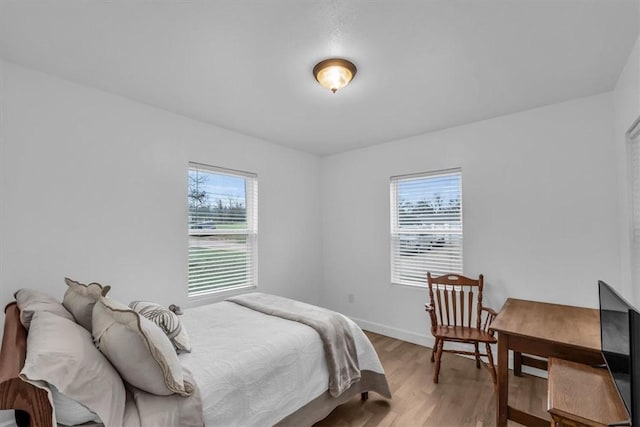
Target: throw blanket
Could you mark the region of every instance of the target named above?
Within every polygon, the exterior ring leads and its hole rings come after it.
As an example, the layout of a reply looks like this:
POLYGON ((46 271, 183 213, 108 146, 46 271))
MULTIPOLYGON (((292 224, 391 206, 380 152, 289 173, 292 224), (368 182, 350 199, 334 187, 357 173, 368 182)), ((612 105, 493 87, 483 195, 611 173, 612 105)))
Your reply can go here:
POLYGON ((353 384, 361 379, 355 342, 348 323, 341 314, 315 306, 290 299, 262 293, 251 293, 229 298, 226 300, 260 312, 307 325, 317 331, 322 341, 329 372, 329 392, 332 397, 338 397, 353 384))

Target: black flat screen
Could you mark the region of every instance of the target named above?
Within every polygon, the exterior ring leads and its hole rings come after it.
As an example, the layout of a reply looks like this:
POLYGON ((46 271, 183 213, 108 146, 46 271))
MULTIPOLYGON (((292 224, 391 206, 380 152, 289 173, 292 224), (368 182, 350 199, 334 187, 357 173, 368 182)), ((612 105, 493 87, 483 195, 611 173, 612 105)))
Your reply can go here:
POLYGON ((602 353, 606 363, 629 414, 634 413, 634 407, 632 397, 631 346, 630 313, 634 309, 606 283, 599 281, 600 317, 602 353))

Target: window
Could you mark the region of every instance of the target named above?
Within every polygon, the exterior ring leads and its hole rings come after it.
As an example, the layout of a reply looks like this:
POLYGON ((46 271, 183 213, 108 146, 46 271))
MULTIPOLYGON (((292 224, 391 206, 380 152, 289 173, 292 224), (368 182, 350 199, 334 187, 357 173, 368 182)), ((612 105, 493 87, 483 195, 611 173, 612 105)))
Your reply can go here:
POLYGON ((223 290, 255 286, 257 282, 257 178, 255 174, 229 170, 189 162, 188 183, 188 230, 189 240, 188 263, 188 297, 195 297, 223 290))
POLYGON ((447 273, 462 273, 462 261, 463 233, 461 189, 461 173, 459 169, 429 173, 391 177, 391 281, 395 284, 426 286, 426 273, 431 272, 433 276, 447 273))

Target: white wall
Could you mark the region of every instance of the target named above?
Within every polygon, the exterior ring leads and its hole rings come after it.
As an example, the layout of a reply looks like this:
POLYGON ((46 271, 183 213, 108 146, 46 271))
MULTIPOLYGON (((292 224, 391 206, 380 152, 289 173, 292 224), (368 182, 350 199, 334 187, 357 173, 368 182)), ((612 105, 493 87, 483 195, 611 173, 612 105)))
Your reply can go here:
POLYGON ((112 296, 125 302, 145 297, 162 303, 185 303, 187 274, 186 193, 188 160, 258 173, 259 184, 259 290, 317 303, 322 280, 320 243, 319 161, 317 157, 228 131, 102 92, 77 85, 5 62, 0 64, 0 304, 8 303, 17 288, 28 287, 44 290, 60 298, 65 290, 63 276, 69 276, 81 281, 96 281, 112 285, 112 296))
POLYGON ((320 159, 312 156, 218 128, 0 61, 0 303, 8 302, 14 289, 31 286, 61 296, 64 290, 62 277, 68 275, 82 281, 99 281, 113 285, 113 296, 120 299, 153 298, 162 303, 186 301, 186 168, 189 160, 258 173, 260 184, 259 289, 329 306, 368 323, 369 328, 419 342, 429 336, 422 304, 426 299, 424 290, 389 285, 389 176, 462 166, 465 228, 465 272, 469 275, 486 274, 488 303, 497 309, 508 296, 592 306, 596 305, 595 281, 601 278, 616 286, 622 281, 620 232, 623 228, 618 199, 619 150, 611 143, 615 104, 618 109, 618 92, 586 98, 320 159), (355 294, 355 303, 348 303, 347 294, 355 294))
POLYGON ((638 38, 620 75, 613 93, 614 97, 614 144, 616 151, 617 159, 620 218, 620 230, 621 272, 622 292, 630 299, 634 300, 636 307, 640 307, 640 283, 636 277, 635 287, 632 282, 631 253, 631 204, 629 180, 628 147, 625 134, 640 115, 640 38, 638 38))
POLYGON ((597 303, 597 279, 603 279, 613 284, 620 283, 620 256, 616 157, 612 143, 613 102, 611 93, 590 97, 324 158, 322 164, 324 282, 323 301, 325 305, 359 319, 367 328, 416 342, 430 343, 427 320, 423 305, 427 298, 425 289, 390 285, 390 217, 389 176, 461 167, 463 179, 464 252, 464 271, 468 276, 486 275, 486 304, 498 310, 507 297, 514 297, 595 307, 597 303), (354 303, 348 303, 347 294, 354 294, 354 303))

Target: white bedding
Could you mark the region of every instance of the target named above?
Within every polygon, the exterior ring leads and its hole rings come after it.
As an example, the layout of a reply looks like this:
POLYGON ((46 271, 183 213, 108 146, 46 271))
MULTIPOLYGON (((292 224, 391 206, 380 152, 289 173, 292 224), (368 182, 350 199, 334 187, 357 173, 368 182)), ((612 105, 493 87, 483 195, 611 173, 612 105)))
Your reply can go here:
MULTIPOLYGON (((320 336, 308 326, 261 313, 230 302, 221 302, 216 304, 186 310, 181 319, 191 338, 193 352, 179 355, 183 365, 192 372, 201 392, 205 426, 265 426, 274 424, 327 391, 328 385, 328 371, 320 336)), ((379 373, 384 372, 372 345, 357 325, 348 319, 354 336, 361 370, 368 370, 379 373)))

